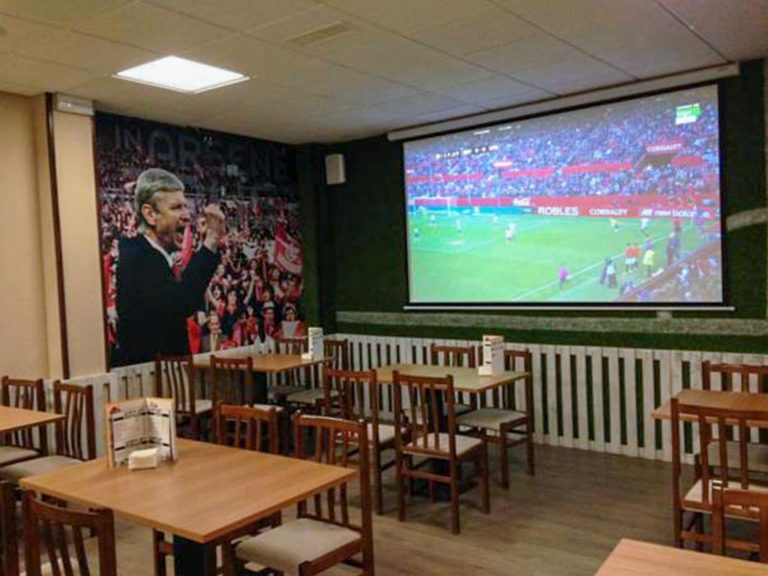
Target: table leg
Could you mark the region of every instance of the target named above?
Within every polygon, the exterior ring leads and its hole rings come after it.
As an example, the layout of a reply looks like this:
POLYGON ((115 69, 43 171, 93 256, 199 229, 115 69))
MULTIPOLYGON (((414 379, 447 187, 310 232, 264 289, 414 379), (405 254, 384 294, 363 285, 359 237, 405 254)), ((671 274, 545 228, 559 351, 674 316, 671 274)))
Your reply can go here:
POLYGON ((216 548, 215 544, 201 544, 175 535, 173 540, 174 556, 174 573, 178 576, 216 576, 217 571, 216 560, 216 548))
POLYGON ((252 402, 255 403, 264 404, 268 403, 267 382, 268 378, 266 373, 258 372, 253 373, 253 389, 250 393, 252 397, 252 402))

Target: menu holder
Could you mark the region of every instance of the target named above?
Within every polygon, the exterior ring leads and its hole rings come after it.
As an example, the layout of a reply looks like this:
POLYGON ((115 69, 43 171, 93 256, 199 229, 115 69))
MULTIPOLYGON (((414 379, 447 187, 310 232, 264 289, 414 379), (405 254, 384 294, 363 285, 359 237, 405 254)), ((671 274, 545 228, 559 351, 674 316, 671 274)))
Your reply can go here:
POLYGON ((105 407, 106 415, 106 442, 108 462, 110 469, 128 463, 132 453, 139 451, 156 448, 158 462, 178 460, 178 453, 176 443, 176 428, 174 400, 169 398, 138 398, 134 399, 107 403, 105 407))
POLYGON ((308 330, 308 351, 302 354, 302 360, 320 360, 324 358, 323 335, 323 329, 318 327, 310 327, 308 330))
POLYGON ((484 335, 482 342, 483 362, 478 368, 478 374, 482 376, 488 376, 501 374, 504 370, 504 340, 502 336, 490 335, 484 335))

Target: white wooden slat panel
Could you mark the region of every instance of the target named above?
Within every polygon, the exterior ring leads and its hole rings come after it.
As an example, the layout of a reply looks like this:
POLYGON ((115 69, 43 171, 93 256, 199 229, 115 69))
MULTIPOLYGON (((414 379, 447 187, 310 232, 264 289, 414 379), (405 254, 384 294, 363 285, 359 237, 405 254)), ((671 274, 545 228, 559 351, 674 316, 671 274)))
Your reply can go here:
POLYGON ((534 432, 534 440, 538 443, 544 443, 544 417, 543 392, 543 386, 541 370, 541 361, 542 353, 540 345, 531 345, 530 350, 532 355, 533 373, 533 400, 534 422, 535 431, 534 432))
POLYGON ((620 416, 621 412, 620 397, 619 352, 618 348, 605 348, 604 353, 608 360, 609 413, 610 421, 610 441, 608 444, 608 451, 617 454, 622 452, 621 429, 621 421, 620 416))
POLYGON ((558 346, 558 353, 560 357, 561 391, 561 406, 563 429, 560 445, 567 447, 573 447, 574 443, 573 408, 573 392, 571 370, 571 356, 570 347, 566 346, 558 346))
POLYGON ((624 360, 624 374, 625 390, 624 394, 625 402, 625 412, 627 436, 627 443, 624 449, 624 454, 631 456, 638 456, 639 454, 637 421, 638 423, 637 400, 637 391, 635 365, 635 349, 623 349, 622 356, 624 360))
POLYGON ((578 434, 578 447, 585 450, 589 449, 590 445, 589 436, 589 422, 588 399, 587 377, 586 364, 586 349, 583 347, 573 347, 576 357, 576 381, 574 384, 574 392, 577 396, 578 434))
POLYGON ((557 412, 556 364, 556 347, 551 345, 542 346, 542 351, 545 357, 546 367, 546 382, 545 384, 547 392, 547 411, 548 433, 545 438, 545 442, 551 445, 559 445, 559 434, 557 412))
MULTIPOLYGON (((656 422, 652 417, 652 413, 656 408, 654 384, 654 358, 652 350, 639 350, 636 355, 641 359, 642 371, 643 408, 644 428, 644 444, 643 457, 650 459, 656 459, 657 455, 656 448, 656 422)), ((662 426, 667 425, 662 422, 662 426)))
MULTIPOLYGON (((683 351, 675 350, 670 352, 671 374, 670 378, 671 394, 673 397, 683 390, 683 364, 686 360, 686 356, 683 351)), ((681 439, 683 442, 683 461, 688 464, 693 464, 693 455, 690 451, 686 451, 684 442, 685 434, 685 425, 681 423, 680 428, 681 439)))
MULTIPOLYGON (((701 365, 703 360, 701 352, 695 351, 691 351, 688 355, 690 370, 690 389, 699 390, 702 388, 702 374, 701 365)), ((692 433, 692 453, 697 455, 700 451, 700 444, 699 435, 696 433, 692 433)))
MULTIPOLYGON (((755 393, 759 393, 759 376, 752 374, 745 383, 744 391, 755 393)), ((744 354, 742 360, 744 364, 759 366, 763 364, 763 359, 761 355, 753 354, 744 354)), ((759 429, 755 427, 749 429, 749 436, 748 441, 755 443, 759 442, 759 429)))
MULTIPOLYGON (((720 373, 716 372, 710 374, 710 388, 713 390, 722 390, 722 379, 720 373)), ((722 354, 718 352, 704 352, 703 355, 703 360, 706 360, 713 364, 722 362, 722 354)))
POLYGON ((592 375, 592 393, 593 401, 592 408, 593 412, 594 434, 594 439, 593 446, 595 450, 602 452, 606 450, 605 440, 606 436, 604 406, 603 379, 603 352, 602 348, 594 347, 590 347, 587 354, 591 357, 592 375))
MULTIPOLYGON (((670 351, 662 350, 658 350, 654 352, 655 359, 659 361, 660 377, 660 396, 661 404, 668 402, 671 397, 672 388, 671 375, 671 355, 670 351)), ((671 435, 670 426, 666 426, 662 425, 662 458, 666 461, 671 461, 671 435)))

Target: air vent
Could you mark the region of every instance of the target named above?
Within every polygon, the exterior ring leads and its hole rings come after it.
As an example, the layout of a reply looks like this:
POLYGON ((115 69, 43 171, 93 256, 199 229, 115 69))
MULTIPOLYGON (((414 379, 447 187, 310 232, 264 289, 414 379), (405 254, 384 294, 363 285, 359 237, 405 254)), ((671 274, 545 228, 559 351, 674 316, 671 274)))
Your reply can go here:
POLYGON ((354 30, 354 26, 348 22, 340 21, 328 25, 287 39, 286 42, 299 47, 306 47, 350 32, 354 30))

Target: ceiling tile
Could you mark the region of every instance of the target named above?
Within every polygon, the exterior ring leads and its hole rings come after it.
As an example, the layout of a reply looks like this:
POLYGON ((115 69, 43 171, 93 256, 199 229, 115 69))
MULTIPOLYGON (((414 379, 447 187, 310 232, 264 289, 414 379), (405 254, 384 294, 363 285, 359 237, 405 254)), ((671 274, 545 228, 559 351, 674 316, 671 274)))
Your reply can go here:
POLYGON ((610 73, 593 76, 587 76, 580 78, 564 79, 563 81, 549 82, 546 85, 547 90, 559 95, 571 94, 588 91, 614 86, 632 81, 632 77, 622 73, 614 71, 610 73))
POLYGON ((59 39, 66 34, 65 30, 59 27, 5 15, 0 14, 0 26, 4 31, 0 36, 0 52, 12 52, 22 55, 26 55, 35 49, 41 44, 48 42, 54 39, 59 39))
POLYGON ((459 83, 481 80, 493 76, 490 72, 409 40, 393 36, 383 41, 347 50, 335 52, 326 57, 330 60, 367 73, 383 77, 426 90, 439 90, 459 83))
POLYGON ((96 76, 92 73, 77 69, 10 54, 0 54, 0 81, 33 86, 41 86, 47 91, 63 91, 86 82, 96 76))
POLYGON ((149 50, 171 54, 219 39, 232 34, 229 30, 154 5, 139 3, 134 3, 99 17, 90 19, 82 24, 75 26, 77 30, 89 33, 95 36, 128 44, 149 50))
POLYGON ((426 114, 452 108, 456 108, 467 105, 463 102, 449 97, 436 94, 426 93, 422 94, 394 99, 376 105, 375 107, 381 112, 394 115, 415 115, 426 114))
POLYGON ((73 26, 87 20, 120 8, 135 0, 0 0, 0 13, 17 16, 33 20, 64 26, 73 26))
POLYGON ((214 24, 235 30, 240 31, 270 23, 316 7, 317 3, 313 0, 228 0, 224 2, 220 0, 147 0, 148 2, 201 19, 208 21, 214 24))
POLYGON ((0 92, 3 92, 28 96, 35 96, 45 92, 44 87, 8 82, 0 81, 0 92))
POLYGON ((520 70, 531 69, 552 65, 567 59, 582 56, 581 52, 566 43, 546 34, 541 33, 524 39, 494 48, 478 51, 468 55, 467 59, 497 71, 513 75, 520 70))
POLYGON ((496 98, 494 98, 478 103, 487 109, 495 110, 517 106, 537 101, 548 99, 553 97, 553 95, 544 91, 535 89, 531 89, 525 92, 496 98))
POLYGON ((377 41, 386 37, 389 33, 378 27, 347 13, 325 6, 319 6, 311 10, 308 10, 263 26, 250 29, 246 33, 255 37, 296 50, 313 55, 320 55, 377 41), (335 24, 343 22, 352 26, 351 31, 302 47, 286 41, 290 39, 335 24))
POLYGON ((399 32, 404 32, 438 22, 456 19, 481 9, 490 7, 491 3, 484 0, 402 0, 370 1, 362 2, 358 0, 324 0, 325 3, 362 18, 399 32))
POLYGON ((94 100, 98 103, 102 102, 106 105, 127 107, 146 106, 156 106, 160 108, 172 108, 185 98, 183 94, 150 86, 109 77, 103 77, 83 83, 68 90, 70 94, 94 100))
POLYGON ((489 109, 480 106, 472 105, 465 105, 454 108, 418 115, 418 119, 424 122, 436 122, 448 119, 461 118, 485 112, 489 109))
POLYGON ((27 50, 29 56, 48 61, 111 75, 123 70, 158 58, 160 54, 130 46, 75 32, 66 32, 47 41, 42 41, 34 47, 27 50))
POLYGON ((631 76, 585 54, 575 53, 554 63, 533 68, 529 68, 515 72, 515 77, 536 87, 548 90, 555 86, 593 79, 602 82, 604 86, 606 81, 616 84, 632 80, 631 76))
POLYGON ((501 76, 494 76, 491 78, 475 82, 466 83, 446 88, 439 91, 439 93, 469 103, 480 103, 495 98, 500 98, 530 91, 531 87, 523 83, 501 76))
POLYGON ((520 40, 537 33, 537 29, 524 21, 497 7, 493 7, 444 23, 434 24, 408 32, 406 35, 448 53, 461 56, 470 53, 520 40))
POLYGON ((695 32, 701 35, 727 57, 732 60, 741 60, 768 56, 768 3, 764 0, 741 0, 737 2, 729 2, 726 7, 721 0, 662 0, 663 4, 695 29, 695 32))

